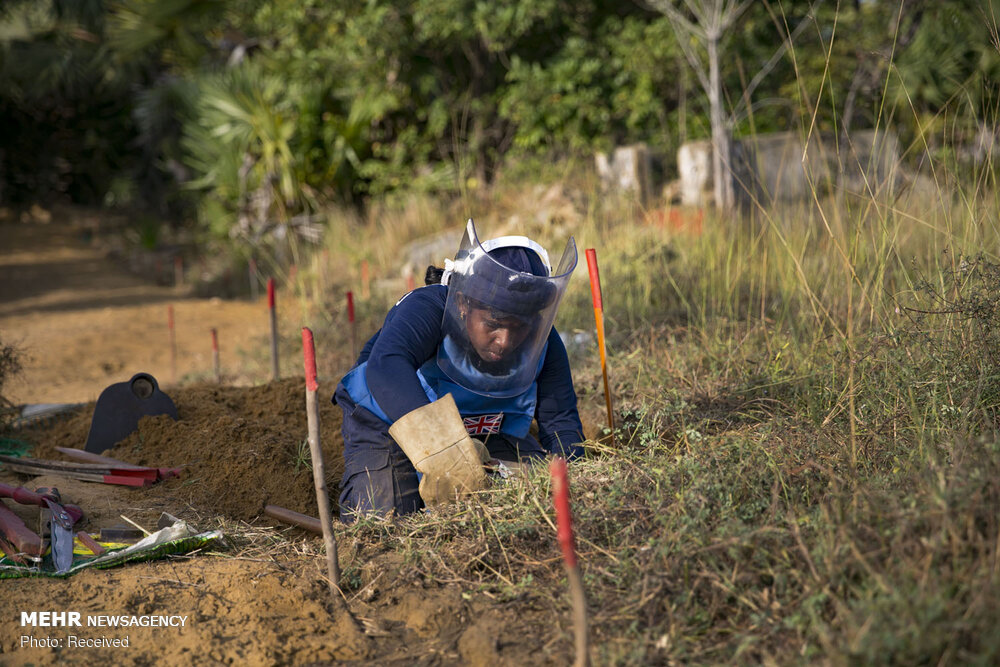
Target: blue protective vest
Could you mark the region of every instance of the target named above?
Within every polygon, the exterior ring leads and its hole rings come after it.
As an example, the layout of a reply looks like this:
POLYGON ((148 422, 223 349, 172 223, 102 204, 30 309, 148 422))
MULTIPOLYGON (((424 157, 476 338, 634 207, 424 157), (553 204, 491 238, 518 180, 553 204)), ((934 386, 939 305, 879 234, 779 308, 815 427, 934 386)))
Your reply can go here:
MULTIPOLYGON (((471 391, 452 381, 440 368, 434 356, 417 370, 417 376, 428 399, 432 402, 451 392, 469 435, 478 436, 499 432, 520 438, 527 437, 534 416, 537 399, 537 377, 544 362, 546 350, 543 350, 536 372, 536 380, 521 394, 505 398, 488 397, 471 391)), ((366 361, 353 368, 341 381, 354 403, 365 408, 388 424, 392 423, 372 395, 365 376, 367 365, 366 361)), ((443 349, 448 350, 451 346, 442 343, 443 349)))

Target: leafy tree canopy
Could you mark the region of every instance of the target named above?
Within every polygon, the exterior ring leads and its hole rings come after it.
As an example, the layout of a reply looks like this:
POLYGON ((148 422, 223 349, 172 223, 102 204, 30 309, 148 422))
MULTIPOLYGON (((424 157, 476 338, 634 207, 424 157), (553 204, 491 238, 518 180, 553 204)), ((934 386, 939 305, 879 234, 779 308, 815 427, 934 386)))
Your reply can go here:
MULTIPOLYGON (((571 0, 300 0, 8 0, 0 9, 0 122, 18 131, 4 133, 0 171, 4 199, 17 201, 58 194, 81 202, 138 203, 174 212, 197 211, 203 227, 225 233, 308 217, 330 200, 353 200, 400 188, 454 189, 488 181, 501 161, 517 154, 566 154, 643 141, 671 156, 682 141, 711 135, 706 95, 667 16, 643 1, 571 0)), ((808 127, 840 132, 886 125, 912 136, 946 122, 980 132, 995 119, 1000 62, 997 35, 998 0, 874 0, 841 3, 821 0, 751 2, 721 40, 720 87, 729 130, 737 134, 808 127)), ((663 0, 689 18, 702 0, 663 0)))

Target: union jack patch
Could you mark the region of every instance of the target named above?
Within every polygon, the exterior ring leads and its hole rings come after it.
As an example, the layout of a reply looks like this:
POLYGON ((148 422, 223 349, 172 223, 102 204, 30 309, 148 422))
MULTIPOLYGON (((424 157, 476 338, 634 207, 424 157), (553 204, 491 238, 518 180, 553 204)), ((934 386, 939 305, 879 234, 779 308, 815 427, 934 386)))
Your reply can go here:
POLYGON ((464 425, 469 435, 474 435, 494 434, 499 433, 504 413, 489 415, 483 415, 463 418, 464 425))

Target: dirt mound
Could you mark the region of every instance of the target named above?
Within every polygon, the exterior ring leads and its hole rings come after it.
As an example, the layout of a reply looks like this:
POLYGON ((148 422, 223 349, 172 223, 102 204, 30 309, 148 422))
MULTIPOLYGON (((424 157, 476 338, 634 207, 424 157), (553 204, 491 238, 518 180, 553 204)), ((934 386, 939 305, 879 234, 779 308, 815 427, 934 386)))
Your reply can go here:
MULTIPOLYGON (((104 454, 134 464, 157 466, 185 466, 180 477, 137 492, 139 497, 168 498, 204 516, 222 516, 235 520, 251 521, 261 514, 266 504, 274 504, 313 516, 318 514, 308 446, 304 379, 289 378, 257 387, 239 388, 202 384, 169 391, 177 407, 179 419, 175 421, 166 416, 143 417, 136 432, 104 454)), ((39 458, 66 459, 54 447, 82 447, 91 426, 93 403, 68 418, 37 427, 21 436, 36 444, 30 455, 39 458)), ((341 410, 330 402, 335 384, 331 381, 321 384, 319 391, 321 434, 328 488, 334 502, 342 468, 341 410)))
POLYGON ((172 561, 145 564, 139 577, 134 567, 80 573, 69 580, 17 580, 4 583, 4 607, 16 611, 4 619, 5 634, 0 649, 0 664, 317 664, 363 658, 368 652, 367 638, 356 629, 347 615, 330 613, 328 589, 319 582, 267 564, 235 559, 195 558, 182 564, 172 561), (82 618, 104 614, 178 616, 184 619, 182 627, 139 627, 121 628, 94 627, 34 629, 16 627, 17 610, 52 609, 79 611, 82 618), (20 635, 38 638, 44 634, 62 639, 70 634, 87 639, 109 638, 128 641, 128 647, 72 648, 64 644, 61 650, 21 643, 20 635))

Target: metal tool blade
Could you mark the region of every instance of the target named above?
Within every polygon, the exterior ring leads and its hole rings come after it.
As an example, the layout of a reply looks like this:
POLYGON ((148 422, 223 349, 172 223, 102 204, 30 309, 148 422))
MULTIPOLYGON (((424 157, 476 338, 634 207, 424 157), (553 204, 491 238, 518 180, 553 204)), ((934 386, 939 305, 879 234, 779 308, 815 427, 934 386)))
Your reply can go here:
POLYGON ((73 522, 70 516, 62 506, 46 498, 45 501, 51 514, 50 529, 50 535, 53 560, 57 573, 67 572, 72 565, 73 557, 73 535, 72 528, 73 522))

